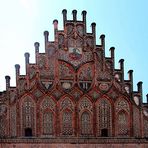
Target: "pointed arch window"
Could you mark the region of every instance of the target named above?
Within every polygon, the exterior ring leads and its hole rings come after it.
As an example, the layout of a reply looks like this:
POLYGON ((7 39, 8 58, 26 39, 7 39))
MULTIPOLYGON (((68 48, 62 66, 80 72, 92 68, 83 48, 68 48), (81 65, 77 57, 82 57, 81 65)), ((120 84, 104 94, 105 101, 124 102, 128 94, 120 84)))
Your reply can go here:
POLYGON ((86 135, 86 136, 91 134, 91 119, 90 114, 86 111, 82 113, 81 118, 81 135, 86 135))
POLYGON ((97 109, 97 119, 98 135, 102 134, 100 135, 102 136, 103 133, 107 133, 108 134, 104 134, 108 136, 109 135, 111 135, 111 126, 112 122, 111 117, 112 119, 111 110, 111 105, 108 100, 104 99, 102 99, 97 106, 98 106, 97 109))
POLYGON ((52 135, 53 133, 53 113, 48 111, 49 112, 45 112, 43 115, 43 134, 46 135, 52 135))
POLYGON ((62 135, 72 135, 73 134, 72 121, 72 112, 70 111, 65 111, 63 112, 62 121, 62 135))
POLYGON ((22 116, 23 122, 22 120, 23 124, 24 134, 25 136, 25 129, 27 128, 34 129, 35 128, 34 121, 34 116, 35 114, 34 113, 35 109, 34 104, 30 98, 26 98, 23 103, 22 108, 22 116))
POLYGON ((128 121, 127 114, 124 112, 120 112, 118 115, 117 123, 118 125, 118 136, 128 136, 128 121))

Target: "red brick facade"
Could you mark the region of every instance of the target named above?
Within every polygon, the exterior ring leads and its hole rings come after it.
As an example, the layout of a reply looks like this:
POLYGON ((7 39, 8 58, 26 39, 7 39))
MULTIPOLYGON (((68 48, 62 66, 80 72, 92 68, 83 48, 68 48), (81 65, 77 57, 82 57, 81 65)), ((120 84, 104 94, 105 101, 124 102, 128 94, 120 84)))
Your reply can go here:
POLYGON ((124 59, 119 60, 120 65, 120 69, 115 69, 114 56, 114 47, 110 47, 111 57, 105 57, 105 35, 100 35, 101 44, 96 46, 96 24, 92 22, 92 33, 86 33, 86 11, 82 11, 82 21, 77 20, 77 11, 73 9, 73 20, 67 20, 67 10, 62 10, 63 16, 64 30, 58 30, 58 20, 53 21, 54 26, 55 40, 52 42, 48 40, 48 31, 44 31, 45 41, 45 53, 39 53, 39 43, 35 42, 35 53, 36 59, 35 63, 29 63, 29 53, 25 53, 26 71, 26 75, 20 75, 20 67, 17 63, 15 66, 16 72, 16 87, 10 87, 10 77, 6 75, 6 91, 0 92, 0 148, 4 146, 9 147, 66 147, 73 148, 78 146, 83 148, 84 147, 119 147, 148 147, 148 104, 142 102, 142 82, 139 82, 137 91, 133 91, 133 71, 129 69, 129 79, 124 81, 124 59))

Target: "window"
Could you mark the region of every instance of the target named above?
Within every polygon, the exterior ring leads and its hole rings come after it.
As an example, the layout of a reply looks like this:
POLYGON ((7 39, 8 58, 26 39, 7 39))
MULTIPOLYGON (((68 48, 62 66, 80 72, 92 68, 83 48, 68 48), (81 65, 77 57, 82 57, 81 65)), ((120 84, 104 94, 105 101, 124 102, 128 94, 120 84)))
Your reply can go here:
POLYGON ((62 134, 65 135, 72 135, 73 131, 72 124, 72 112, 67 112, 66 110, 63 114, 62 121, 63 122, 62 125, 62 134))
POLYGON ((32 137, 32 129, 30 128, 26 128, 25 131, 25 137, 32 137))
POLYGON ((53 133, 53 114, 50 112, 45 112, 43 115, 43 134, 46 135, 52 135, 53 133))
POLYGON ((91 128, 90 117, 89 113, 85 111, 85 113, 84 111, 81 117, 81 134, 84 135, 90 135, 91 133, 91 128))
POLYGON ((101 136, 104 137, 108 137, 108 129, 102 129, 101 132, 101 136))

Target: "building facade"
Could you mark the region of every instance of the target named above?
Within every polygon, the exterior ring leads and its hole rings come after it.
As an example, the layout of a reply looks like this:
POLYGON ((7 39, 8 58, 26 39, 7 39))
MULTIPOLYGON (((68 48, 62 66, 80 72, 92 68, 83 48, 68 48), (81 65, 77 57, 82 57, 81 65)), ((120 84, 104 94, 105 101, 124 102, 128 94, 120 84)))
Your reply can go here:
POLYGON ((110 48, 111 57, 105 57, 105 35, 101 35, 100 37, 101 45, 96 45, 96 23, 91 23, 92 33, 87 33, 86 28, 86 11, 82 11, 82 20, 77 20, 77 10, 72 10, 73 20, 67 20, 67 12, 64 8, 63 12, 63 30, 58 30, 58 20, 53 20, 55 38, 52 42, 47 39, 49 35, 48 31, 44 31, 45 43, 45 53, 39 53, 39 43, 35 42, 35 55, 36 59, 35 63, 29 63, 29 53, 25 53, 26 71, 26 75, 20 75, 20 65, 16 64, 15 66, 16 72, 16 87, 10 87, 10 76, 6 76, 6 91, 0 92, 0 147, 50 147, 96 147, 139 147, 148 147, 148 104, 142 102, 142 82, 137 83, 137 91, 133 91, 133 70, 128 70, 129 80, 124 80, 124 59, 119 60, 120 66, 119 70, 115 68, 114 46, 110 48))

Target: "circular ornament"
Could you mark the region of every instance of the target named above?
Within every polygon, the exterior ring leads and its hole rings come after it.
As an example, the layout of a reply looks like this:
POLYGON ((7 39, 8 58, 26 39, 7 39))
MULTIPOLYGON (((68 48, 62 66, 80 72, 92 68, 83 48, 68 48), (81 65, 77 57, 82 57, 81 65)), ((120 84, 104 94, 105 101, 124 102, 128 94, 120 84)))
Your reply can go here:
POLYGON ((65 89, 70 89, 71 87, 71 83, 67 82, 63 82, 65 83, 62 83, 62 87, 65 89))
POLYGON ((109 89, 109 85, 105 83, 103 83, 99 85, 99 89, 103 91, 107 91, 109 89))

